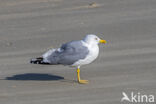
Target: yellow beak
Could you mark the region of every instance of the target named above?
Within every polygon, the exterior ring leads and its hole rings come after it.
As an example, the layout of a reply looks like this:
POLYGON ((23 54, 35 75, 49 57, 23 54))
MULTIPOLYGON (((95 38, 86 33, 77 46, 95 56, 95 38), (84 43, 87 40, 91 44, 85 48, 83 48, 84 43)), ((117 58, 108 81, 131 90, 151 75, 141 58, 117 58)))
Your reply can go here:
POLYGON ((100 40, 99 43, 103 43, 106 44, 108 42, 105 40, 100 40))

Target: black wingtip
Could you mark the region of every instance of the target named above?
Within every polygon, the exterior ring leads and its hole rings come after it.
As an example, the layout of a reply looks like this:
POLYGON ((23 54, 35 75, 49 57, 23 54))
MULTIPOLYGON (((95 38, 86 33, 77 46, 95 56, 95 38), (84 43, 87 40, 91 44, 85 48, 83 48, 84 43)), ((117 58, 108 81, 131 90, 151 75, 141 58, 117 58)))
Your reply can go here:
POLYGON ((42 64, 49 65, 51 63, 44 62, 42 57, 37 57, 39 58, 34 58, 30 60, 30 63, 33 64, 42 64))
POLYGON ((42 64, 43 62, 43 58, 41 57, 37 58, 34 58, 30 60, 30 63, 33 64, 42 64))

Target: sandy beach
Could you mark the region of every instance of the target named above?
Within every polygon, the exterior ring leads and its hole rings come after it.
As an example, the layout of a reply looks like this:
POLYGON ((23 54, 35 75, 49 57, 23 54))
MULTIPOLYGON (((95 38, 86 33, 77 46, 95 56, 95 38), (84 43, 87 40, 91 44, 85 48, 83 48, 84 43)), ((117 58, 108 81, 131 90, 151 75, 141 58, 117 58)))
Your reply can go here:
MULTIPOLYGON (((129 94, 132 92, 150 95, 151 94, 156 96, 156 0, 1 0, 0 3, 0 104, 126 104, 127 102, 121 102, 121 98, 123 97, 122 92, 129 94), (105 45, 100 44, 100 54, 98 58, 94 63, 81 67, 81 78, 89 80, 89 84, 78 84, 76 77, 76 69, 67 66, 37 65, 31 64, 29 63, 30 59, 40 56, 49 49, 60 47, 62 43, 65 43, 72 40, 80 40, 87 34, 95 34, 101 38, 109 42, 105 45)), ((151 104, 155 103, 147 103, 151 104)))

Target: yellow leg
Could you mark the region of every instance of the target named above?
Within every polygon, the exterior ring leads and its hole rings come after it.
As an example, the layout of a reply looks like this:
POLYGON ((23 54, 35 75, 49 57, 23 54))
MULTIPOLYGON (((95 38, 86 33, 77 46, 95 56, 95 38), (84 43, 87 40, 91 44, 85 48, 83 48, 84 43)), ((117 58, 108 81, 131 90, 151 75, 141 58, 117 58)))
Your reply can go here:
POLYGON ((88 82, 88 80, 81 80, 80 77, 80 69, 78 67, 77 71, 77 75, 78 83, 83 84, 89 83, 88 82))

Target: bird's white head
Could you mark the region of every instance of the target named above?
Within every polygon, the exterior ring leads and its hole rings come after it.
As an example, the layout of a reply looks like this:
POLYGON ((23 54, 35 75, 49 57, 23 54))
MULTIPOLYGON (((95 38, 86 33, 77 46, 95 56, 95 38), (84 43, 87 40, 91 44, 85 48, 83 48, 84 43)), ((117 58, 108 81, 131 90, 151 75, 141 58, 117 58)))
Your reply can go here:
POLYGON ((85 42, 89 44, 96 44, 96 45, 100 43, 102 43, 106 44, 107 43, 106 40, 103 40, 101 39, 97 36, 93 34, 88 34, 88 36, 87 34, 83 40, 85 42))

